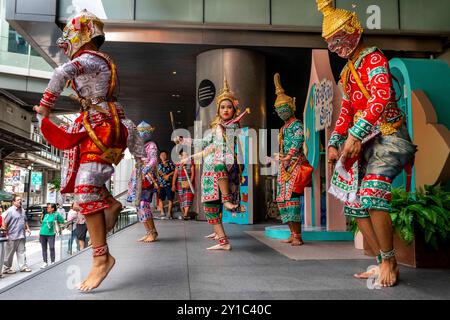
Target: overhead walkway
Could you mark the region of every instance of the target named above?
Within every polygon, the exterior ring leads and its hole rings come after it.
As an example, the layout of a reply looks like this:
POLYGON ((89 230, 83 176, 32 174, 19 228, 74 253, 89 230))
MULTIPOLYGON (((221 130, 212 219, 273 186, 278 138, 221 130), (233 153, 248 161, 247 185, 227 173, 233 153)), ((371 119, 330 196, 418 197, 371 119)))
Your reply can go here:
MULTIPOLYGON (((352 260, 292 260, 272 249, 248 234, 264 230, 265 225, 244 226, 234 225, 226 225, 233 247, 231 252, 209 252, 204 249, 212 243, 203 237, 210 232, 210 228, 205 222, 183 221, 158 221, 157 226, 161 240, 150 244, 136 243, 136 239, 142 234, 143 226, 136 224, 112 236, 109 241, 111 253, 118 259, 116 265, 101 287, 91 293, 81 293, 72 287, 81 273, 81 277, 85 277, 88 273, 91 261, 91 253, 89 249, 49 268, 32 275, 21 282, 7 288, 0 292, 0 300, 11 299, 61 299, 65 300, 82 299, 286 299, 448 299, 450 295, 450 272, 446 270, 432 270, 401 268, 401 282, 397 287, 379 290, 369 290, 365 281, 353 279, 351 274, 368 266, 371 260, 364 259, 352 260)), ((314 247, 316 243, 307 243, 301 250, 314 247)))

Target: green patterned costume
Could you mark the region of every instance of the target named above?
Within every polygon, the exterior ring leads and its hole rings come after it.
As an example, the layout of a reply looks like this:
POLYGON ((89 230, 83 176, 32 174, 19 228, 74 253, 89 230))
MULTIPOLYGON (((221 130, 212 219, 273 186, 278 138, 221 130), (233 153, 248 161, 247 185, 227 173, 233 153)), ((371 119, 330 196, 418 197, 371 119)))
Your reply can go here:
POLYGON ((296 119, 288 123, 283 126, 280 131, 280 153, 283 155, 291 155, 292 159, 288 163, 284 162, 280 162, 280 169, 277 178, 277 195, 276 199, 282 220, 283 223, 292 222, 300 222, 301 218, 301 196, 298 194, 292 192, 298 175, 300 171, 300 162, 298 159, 304 157, 302 149, 304 140, 303 124, 300 120, 296 119), (283 179, 283 175, 284 171, 290 173, 290 179, 283 179))
POLYGON ((226 126, 222 123, 213 128, 203 139, 196 139, 192 140, 195 147, 203 149, 203 166, 201 182, 202 194, 202 201, 204 204, 204 211, 209 224, 216 224, 221 222, 220 212, 221 210, 221 196, 219 186, 219 179, 228 179, 231 199, 232 203, 239 203, 240 171, 236 158, 234 150, 230 150, 230 145, 227 149, 227 143, 226 130, 231 129, 235 130, 239 127, 236 123, 226 126))

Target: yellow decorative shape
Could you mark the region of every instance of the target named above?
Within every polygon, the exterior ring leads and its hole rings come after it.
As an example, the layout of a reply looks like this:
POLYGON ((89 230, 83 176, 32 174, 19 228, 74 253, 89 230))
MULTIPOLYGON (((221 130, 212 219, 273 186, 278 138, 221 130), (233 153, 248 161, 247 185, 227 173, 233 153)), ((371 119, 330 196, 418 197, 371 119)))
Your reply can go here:
POLYGON ((71 41, 73 44, 78 44, 80 42, 80 38, 77 36, 76 36, 72 38, 71 41))
POLYGON ((411 94, 412 116, 414 144, 418 145, 418 150, 415 156, 415 176, 416 186, 431 185, 438 183, 444 184, 450 180, 450 130, 444 125, 438 123, 437 115, 431 102, 423 90, 414 90, 411 94))

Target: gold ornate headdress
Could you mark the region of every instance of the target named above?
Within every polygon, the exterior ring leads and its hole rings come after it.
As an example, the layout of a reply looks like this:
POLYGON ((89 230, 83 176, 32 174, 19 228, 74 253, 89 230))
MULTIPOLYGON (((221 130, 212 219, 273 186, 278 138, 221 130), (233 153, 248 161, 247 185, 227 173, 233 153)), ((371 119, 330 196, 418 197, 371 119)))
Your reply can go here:
POLYGON ((103 29, 103 22, 93 14, 85 9, 83 10, 71 18, 68 19, 68 22, 63 30, 63 35, 57 41, 57 45, 63 49, 65 54, 71 58, 72 58, 74 54, 80 50, 82 46, 89 42, 93 39, 98 37, 97 45, 100 46, 103 44, 105 36, 103 29))
POLYGON ((225 77, 223 83, 223 87, 221 90, 219 95, 217 96, 216 101, 217 111, 219 107, 221 102, 225 100, 228 100, 232 102, 234 108, 237 109, 237 104, 238 102, 233 93, 230 89, 226 78, 225 77))
POLYGON ((339 31, 344 30, 349 34, 353 33, 357 30, 361 33, 364 31, 359 21, 356 13, 343 9, 333 8, 333 0, 316 0, 317 6, 319 11, 323 13, 322 37, 326 39, 330 38, 332 36, 339 31))
POLYGON ((274 75, 274 82, 276 90, 276 92, 275 92, 277 96, 276 100, 274 104, 275 108, 277 108, 285 104, 289 104, 289 105, 294 112, 296 109, 295 100, 296 99, 289 96, 284 93, 284 90, 281 85, 279 72, 274 75))

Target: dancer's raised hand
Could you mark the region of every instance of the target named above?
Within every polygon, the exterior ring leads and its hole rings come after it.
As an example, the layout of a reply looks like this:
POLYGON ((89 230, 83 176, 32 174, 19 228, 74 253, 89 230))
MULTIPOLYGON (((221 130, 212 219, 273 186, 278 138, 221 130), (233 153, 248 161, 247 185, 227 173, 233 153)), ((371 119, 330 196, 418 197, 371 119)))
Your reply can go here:
POLYGON ((344 145, 343 154, 344 158, 353 158, 359 156, 361 150, 362 144, 360 140, 356 138, 351 135, 349 135, 344 145))
POLYGON ((50 114, 50 109, 46 107, 40 106, 35 105, 33 108, 34 112, 35 110, 36 112, 44 117, 48 117, 50 114))

